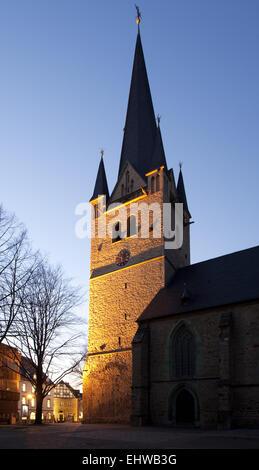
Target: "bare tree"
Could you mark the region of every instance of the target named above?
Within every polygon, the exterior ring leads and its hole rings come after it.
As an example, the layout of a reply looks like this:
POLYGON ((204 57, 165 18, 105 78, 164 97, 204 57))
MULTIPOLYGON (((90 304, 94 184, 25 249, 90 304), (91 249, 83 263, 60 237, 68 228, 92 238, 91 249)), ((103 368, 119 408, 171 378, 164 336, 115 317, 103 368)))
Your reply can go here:
POLYGON ((8 214, 0 205, 0 343, 11 335, 15 335, 15 321, 20 312, 22 295, 26 285, 29 281, 37 262, 37 255, 32 255, 28 241, 26 231, 22 224, 18 223, 14 215, 8 214))
POLYGON ((76 308, 82 303, 82 297, 79 288, 73 286, 71 280, 66 280, 61 267, 53 267, 43 260, 35 270, 26 286, 20 299, 22 306, 17 322, 18 336, 14 343, 23 357, 30 366, 21 369, 23 375, 34 386, 36 397, 36 417, 35 424, 42 424, 42 402, 52 388, 68 374, 72 372, 82 360, 82 353, 80 343, 82 335, 82 320, 75 312, 76 308), (77 331, 81 325, 81 332, 77 331))
MULTIPOLYGON (((87 354, 88 346, 84 344, 82 346, 81 360, 78 363, 73 369, 72 374, 71 372, 71 377, 76 387, 79 387, 83 385, 83 376, 84 370, 87 354)), ((85 324, 86 325, 87 325, 86 321, 85 324)))

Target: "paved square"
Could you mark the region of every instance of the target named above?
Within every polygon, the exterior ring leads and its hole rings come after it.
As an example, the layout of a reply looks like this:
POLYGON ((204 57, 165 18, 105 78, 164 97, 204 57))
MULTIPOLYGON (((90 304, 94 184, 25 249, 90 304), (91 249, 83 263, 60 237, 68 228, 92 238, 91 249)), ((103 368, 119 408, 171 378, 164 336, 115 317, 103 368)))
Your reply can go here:
POLYGON ((148 427, 136 428, 128 425, 98 424, 59 423, 39 426, 33 425, 0 426, 0 448, 3 449, 259 449, 259 430, 232 430, 228 431, 183 429, 148 427))

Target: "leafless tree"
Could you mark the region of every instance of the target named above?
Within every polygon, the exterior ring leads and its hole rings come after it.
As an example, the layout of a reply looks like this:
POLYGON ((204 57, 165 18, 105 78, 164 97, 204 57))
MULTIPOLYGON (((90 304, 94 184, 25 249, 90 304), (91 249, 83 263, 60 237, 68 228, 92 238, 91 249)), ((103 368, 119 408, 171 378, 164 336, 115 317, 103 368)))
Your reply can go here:
POLYGON ((15 321, 20 312, 22 295, 26 285, 29 281, 36 264, 37 254, 33 255, 31 251, 27 237, 27 233, 22 224, 18 223, 14 215, 7 213, 0 205, 0 343, 11 335, 15 335, 15 321))
POLYGON ((74 371, 82 359, 81 339, 84 332, 82 328, 83 321, 75 311, 82 302, 82 297, 80 289, 74 286, 71 281, 65 278, 61 267, 51 267, 46 260, 42 260, 33 273, 23 292, 21 299, 22 306, 17 323, 18 336, 13 344, 17 347, 27 365, 21 370, 24 377, 31 382, 35 390, 36 400, 36 417, 35 424, 42 424, 42 406, 43 400, 52 388, 68 374, 74 371))
POLYGON ((73 381, 75 387, 79 387, 82 386, 83 382, 83 376, 85 364, 86 363, 87 351, 88 347, 83 344, 82 347, 81 360, 74 368, 71 374, 71 377, 73 381))

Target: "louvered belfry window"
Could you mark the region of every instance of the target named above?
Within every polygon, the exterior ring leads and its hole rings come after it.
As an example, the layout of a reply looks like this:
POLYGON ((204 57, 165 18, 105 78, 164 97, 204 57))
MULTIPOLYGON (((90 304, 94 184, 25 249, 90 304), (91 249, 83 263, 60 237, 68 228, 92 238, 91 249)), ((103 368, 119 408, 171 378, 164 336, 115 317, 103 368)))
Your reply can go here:
POLYGON ((175 377, 194 376, 195 374, 195 343, 193 334, 190 331, 185 325, 182 325, 177 332, 175 336, 173 345, 174 347, 175 373, 175 377))

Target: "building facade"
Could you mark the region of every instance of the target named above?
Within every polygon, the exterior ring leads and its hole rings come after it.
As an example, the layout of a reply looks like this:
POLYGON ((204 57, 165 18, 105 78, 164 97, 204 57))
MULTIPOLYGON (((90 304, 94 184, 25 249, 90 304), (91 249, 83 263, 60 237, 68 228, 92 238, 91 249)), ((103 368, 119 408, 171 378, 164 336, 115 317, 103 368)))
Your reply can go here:
POLYGON ((19 369, 19 360, 20 356, 17 350, 5 344, 1 343, 0 346, 0 424, 16 424, 19 420, 18 410, 19 392, 19 382, 20 378, 19 369))
POLYGON ((54 393, 54 413, 56 422, 62 422, 67 421, 78 422, 82 418, 81 413, 81 395, 79 391, 72 388, 69 383, 62 381, 55 386, 54 393))
MULTIPOLYGON (((25 375, 23 371, 25 370, 27 374, 31 374, 32 378, 35 373, 35 369, 31 365, 27 358, 23 357, 21 359, 20 375, 19 388, 19 397, 18 408, 19 418, 20 422, 25 423, 34 423, 36 418, 36 398, 35 391, 34 387, 25 375)), ((54 388, 52 388, 46 397, 44 397, 42 405, 42 423, 50 423, 54 422, 54 388)), ((48 378, 45 379, 49 382, 48 378)))
POLYGON ((242 251, 185 267, 178 271, 168 286, 161 290, 142 314, 138 320, 139 327, 133 341, 133 381, 132 420, 134 424, 192 425, 198 427, 228 429, 232 427, 259 427, 259 291, 258 287, 259 271, 259 246, 242 251))
POLYGON ((113 191, 109 192, 102 155, 92 198, 92 225, 90 281, 88 354, 84 369, 83 394, 84 422, 130 422, 136 426, 150 423, 168 425, 189 425, 203 427, 259 426, 258 398, 259 386, 259 288, 259 247, 193 265, 190 264, 190 215, 181 167, 176 185, 173 170, 168 167, 163 145, 159 118, 156 123, 139 30, 138 30, 126 119, 117 181, 113 191), (171 244, 177 233, 177 226, 169 234, 164 229, 164 216, 169 204, 172 224, 175 220, 176 208, 180 202, 183 212, 182 217, 183 237, 181 245, 171 250, 171 244), (157 212, 149 210, 144 214, 135 203, 158 208, 157 212), (125 217, 117 216, 120 208, 125 217), (157 229, 161 229, 161 234, 157 237, 157 229))

